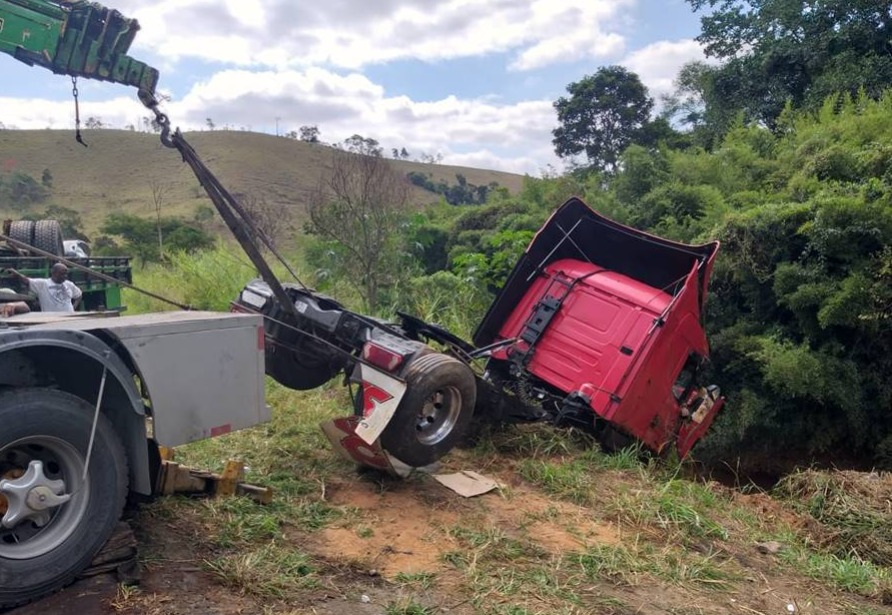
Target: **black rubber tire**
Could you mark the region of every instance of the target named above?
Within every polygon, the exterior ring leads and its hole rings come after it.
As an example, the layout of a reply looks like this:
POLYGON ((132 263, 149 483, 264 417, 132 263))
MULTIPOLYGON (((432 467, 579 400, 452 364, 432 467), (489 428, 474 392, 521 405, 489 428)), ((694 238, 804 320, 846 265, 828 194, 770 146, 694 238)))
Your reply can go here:
POLYGON ((472 418, 476 400, 476 384, 474 375, 469 367, 454 357, 436 352, 413 358, 402 376, 406 379, 407 390, 392 419, 381 436, 382 447, 395 458, 413 467, 422 467, 435 462, 455 447, 461 440, 472 418), (424 433, 422 425, 426 405, 438 396, 445 397, 455 403, 457 414, 449 425, 444 425, 442 432, 432 440, 424 441, 430 435, 424 433))
MULTIPOLYGON (((90 462, 87 489, 77 491, 71 501, 57 508, 52 519, 33 538, 40 538, 41 533, 51 531, 54 523, 65 523, 66 506, 84 506, 83 514, 74 518, 72 532, 66 536, 60 534, 58 546, 32 557, 11 557, 11 548, 18 548, 12 536, 13 530, 7 530, 0 526, 0 610, 34 600, 66 586, 87 566, 109 538, 121 514, 127 493, 128 473, 126 453, 110 421, 100 413, 90 462), (15 546, 4 551, 4 547, 11 544, 15 546)), ((61 448, 65 447, 83 463, 89 442, 93 419, 93 408, 81 399, 65 392, 48 389, 20 389, 0 394, 0 465, 24 451, 51 451, 50 442, 61 448), (33 444, 42 440, 48 445, 44 448, 34 448, 33 444), (17 449, 16 442, 24 443, 17 449)), ((57 469, 67 486, 79 482, 81 477, 69 477, 57 469)))
MULTIPOLYGON (((277 346, 274 342, 268 342, 265 353, 266 373, 285 387, 296 390, 310 390, 321 386, 336 376, 343 368, 343 361, 336 356, 331 356, 328 348, 312 341, 303 341, 305 350, 297 352, 281 346, 277 346)), ((294 339, 291 342, 299 342, 302 340, 294 339)))
POLYGON ((38 220, 34 226, 34 236, 32 245, 36 248, 50 253, 55 256, 64 256, 64 247, 61 226, 57 220, 38 220))
MULTIPOLYGON (((260 312, 273 320, 265 320, 264 325, 268 339, 265 348, 265 359, 266 373, 282 385, 295 390, 310 390, 318 387, 331 380, 343 370, 347 363, 347 353, 339 353, 328 345, 310 335, 312 331, 301 332, 275 322, 294 323, 292 316, 283 309, 275 298, 270 298, 260 312)), ((292 299, 303 290, 290 284, 282 285, 292 299)))
POLYGON ((35 221, 29 220, 11 221, 10 228, 9 237, 14 240, 33 246, 34 240, 35 221))

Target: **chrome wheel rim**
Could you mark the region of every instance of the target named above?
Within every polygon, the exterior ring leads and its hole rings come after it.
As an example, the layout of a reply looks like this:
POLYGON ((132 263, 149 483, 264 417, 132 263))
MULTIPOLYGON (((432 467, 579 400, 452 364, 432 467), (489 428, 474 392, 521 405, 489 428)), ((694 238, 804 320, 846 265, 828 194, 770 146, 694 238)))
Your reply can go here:
POLYGON ((425 402, 417 416, 416 425, 416 436, 419 442, 429 446, 437 444, 446 438, 454 429, 461 411, 462 399, 460 391, 455 387, 445 387, 435 391, 425 402))
MULTIPOLYGON (((27 518, 8 528, 0 523, 0 558, 20 560, 36 558, 52 551, 66 541, 77 528, 85 515, 89 499, 89 479, 83 480, 85 462, 82 454, 68 442, 49 436, 34 436, 16 441, 0 449, 0 482, 5 482, 10 493, 13 487, 21 484, 21 476, 35 460, 41 463, 44 483, 62 486, 59 495, 70 495, 70 499, 64 503, 46 510, 42 518, 27 518)), ((0 490, 0 496, 9 507, 13 500, 0 490)), ((9 519, 10 510, 5 510, 0 520, 9 519)))

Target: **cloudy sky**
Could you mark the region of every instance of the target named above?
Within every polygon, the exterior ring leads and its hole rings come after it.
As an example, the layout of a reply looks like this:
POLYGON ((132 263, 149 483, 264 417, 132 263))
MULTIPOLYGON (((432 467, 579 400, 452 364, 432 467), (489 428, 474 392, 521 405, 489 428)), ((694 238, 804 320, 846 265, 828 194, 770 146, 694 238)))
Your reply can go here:
MULTIPOLYGON (((552 102, 565 93, 566 86, 605 65, 620 64, 638 73, 655 97, 670 90, 676 71, 685 62, 703 57, 696 41, 700 20, 683 0, 330 0, 319 2, 273 0, 103 0, 143 25, 130 54, 161 70, 160 90, 172 98, 164 107, 174 125, 186 130, 206 129, 209 117, 219 129, 227 127, 281 135, 305 125, 317 125, 323 141, 336 142, 355 134, 377 139, 386 150, 405 147, 413 157, 440 154, 444 163, 540 175, 544 170, 564 168, 553 152, 551 132, 557 122, 552 102)), ((0 120, 6 127, 70 129, 75 121, 70 80, 4 57, 0 59, 0 120)), ((146 113, 126 86, 81 80, 81 117, 96 116, 116 129, 139 124, 146 113)))

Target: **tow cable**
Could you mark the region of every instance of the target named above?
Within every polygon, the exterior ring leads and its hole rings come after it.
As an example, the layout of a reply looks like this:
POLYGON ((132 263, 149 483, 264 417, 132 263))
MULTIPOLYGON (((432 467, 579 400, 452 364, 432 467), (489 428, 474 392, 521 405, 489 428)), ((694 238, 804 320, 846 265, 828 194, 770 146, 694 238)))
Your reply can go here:
POLYGON ((188 165, 214 205, 217 211, 250 260, 269 287, 285 312, 297 319, 298 313, 289 296, 263 256, 255 240, 258 239, 290 272, 297 279, 296 275, 285 260, 275 249, 264 233, 259 230, 248 213, 203 162, 178 129, 171 134, 170 119, 159 108, 159 102, 153 93, 146 90, 139 90, 138 95, 144 106, 155 114, 156 124, 161 127, 160 141, 166 147, 178 150, 184 162, 188 165))

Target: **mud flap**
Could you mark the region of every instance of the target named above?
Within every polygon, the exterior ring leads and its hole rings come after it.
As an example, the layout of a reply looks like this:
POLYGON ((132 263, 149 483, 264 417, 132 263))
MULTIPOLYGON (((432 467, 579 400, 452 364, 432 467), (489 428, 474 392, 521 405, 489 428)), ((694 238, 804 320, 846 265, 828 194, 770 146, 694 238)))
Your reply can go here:
POLYGON ((704 411, 699 410, 679 429, 677 441, 676 445, 680 458, 684 459, 693 447, 705 434, 711 425, 716 416, 723 406, 725 401, 725 397, 719 397, 708 409, 703 408, 704 411))
POLYGON ((354 431, 365 443, 370 444, 376 442, 394 415, 406 391, 406 382, 384 372, 363 364, 358 364, 351 379, 361 385, 363 398, 363 416, 354 431))
POLYGON ((357 428, 364 419, 358 416, 350 416, 323 421, 320 426, 336 452, 343 458, 363 466, 384 471, 396 476, 405 478, 415 469, 400 461, 386 452, 380 445, 380 441, 376 439, 372 444, 365 442, 356 432, 357 428))
POLYGON ((352 378, 362 386, 363 415, 338 418, 322 422, 320 426, 335 450, 341 457, 367 467, 385 471, 399 477, 406 477, 414 469, 386 452, 381 446, 379 437, 391 420, 406 391, 405 382, 381 371, 364 364, 358 364, 352 378))

